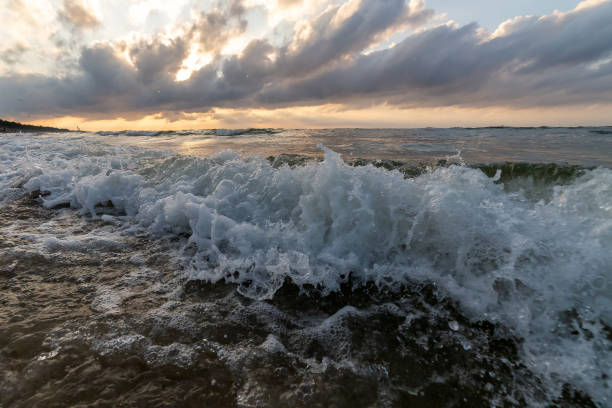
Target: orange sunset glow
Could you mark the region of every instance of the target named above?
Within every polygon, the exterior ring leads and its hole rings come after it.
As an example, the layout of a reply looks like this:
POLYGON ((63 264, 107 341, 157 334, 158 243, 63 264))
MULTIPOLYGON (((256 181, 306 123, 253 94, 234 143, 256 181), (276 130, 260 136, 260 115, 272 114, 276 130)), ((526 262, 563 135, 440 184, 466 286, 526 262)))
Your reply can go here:
POLYGON ((612 93, 609 18, 612 6, 609 0, 521 3, 499 7, 473 7, 472 22, 465 10, 437 0, 388 0, 381 2, 358 0, 192 2, 184 0, 170 4, 152 0, 129 2, 92 0, 36 1, 6 0, 0 16, 5 23, 0 31, 5 39, 0 58, 0 117, 39 124, 91 130, 142 129, 183 129, 229 127, 371 127, 579 125, 608 124, 612 93), (582 26, 591 28, 589 36, 578 35, 582 26), (549 33, 555 33, 556 41, 548 42, 549 33))

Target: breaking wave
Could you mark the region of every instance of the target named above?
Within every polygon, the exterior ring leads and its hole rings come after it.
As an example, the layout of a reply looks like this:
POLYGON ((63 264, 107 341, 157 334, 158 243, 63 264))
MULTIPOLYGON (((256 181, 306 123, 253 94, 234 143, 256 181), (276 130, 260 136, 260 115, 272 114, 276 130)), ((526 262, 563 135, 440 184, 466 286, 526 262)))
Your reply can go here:
POLYGON ((215 132, 216 136, 237 136, 247 134, 272 134, 277 133, 281 130, 265 128, 248 128, 246 129, 216 129, 215 132))
POLYGON ((380 289, 398 290, 414 282, 434 282, 448 296, 457 301, 469 316, 503 324, 524 340, 524 358, 530 368, 552 380, 558 376, 579 385, 605 404, 611 397, 609 335, 612 316, 612 171, 606 168, 561 170, 533 165, 504 165, 475 168, 459 165, 439 166, 410 177, 399 171, 364 163, 360 166, 348 166, 338 154, 322 146, 325 160, 292 167, 257 157, 243 157, 227 149, 205 159, 130 148, 112 148, 101 145, 74 145, 58 139, 30 140, 15 138, 2 141, 0 185, 6 200, 18 190, 37 195, 46 208, 67 205, 80 210, 82 214, 125 225, 126 233, 136 225, 157 236, 176 235, 188 237, 182 253, 188 279, 234 283, 241 294, 256 299, 270 299, 289 280, 304 292, 327 296, 349 282, 355 287, 373 284, 380 289), (533 194, 536 189, 545 189, 547 194, 533 194))

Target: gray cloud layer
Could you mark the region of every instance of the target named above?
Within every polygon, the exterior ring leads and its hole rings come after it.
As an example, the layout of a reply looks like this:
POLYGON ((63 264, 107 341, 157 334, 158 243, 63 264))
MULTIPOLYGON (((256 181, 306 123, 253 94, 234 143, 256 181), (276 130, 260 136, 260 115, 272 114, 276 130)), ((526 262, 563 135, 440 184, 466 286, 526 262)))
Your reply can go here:
POLYGON ((229 37, 226 33, 245 30, 240 4, 236 3, 223 14, 202 14, 187 34, 168 43, 156 39, 130 45, 128 51, 134 66, 119 58, 109 45, 99 45, 82 49, 78 74, 61 78, 32 75, 16 75, 0 77, 0 113, 14 115, 83 115, 89 117, 138 117, 144 114, 165 111, 203 112, 214 107, 273 107, 297 105, 314 105, 331 102, 353 105, 385 102, 401 106, 550 106, 574 104, 611 103, 612 96, 612 2, 608 1, 593 7, 579 9, 562 15, 522 18, 505 24, 495 38, 484 38, 476 23, 462 27, 440 26, 413 34, 392 48, 364 55, 360 53, 393 27, 418 26, 432 18, 432 11, 422 7, 410 8, 404 0, 382 0, 374 2, 363 1, 354 14, 338 23, 334 23, 339 8, 330 9, 311 22, 313 30, 309 38, 281 47, 274 47, 265 40, 253 40, 239 57, 222 58, 217 54, 229 37), (216 55, 215 60, 183 82, 174 82, 174 75, 187 55, 194 33, 199 33, 199 40, 216 55))

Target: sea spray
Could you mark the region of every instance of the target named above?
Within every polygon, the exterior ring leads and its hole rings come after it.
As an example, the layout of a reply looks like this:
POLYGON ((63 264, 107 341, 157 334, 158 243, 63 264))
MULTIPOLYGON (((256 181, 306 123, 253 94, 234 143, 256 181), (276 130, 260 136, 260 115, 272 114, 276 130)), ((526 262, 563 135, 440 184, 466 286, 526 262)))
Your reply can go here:
POLYGON ((89 217, 98 217, 107 211, 102 204, 109 203, 127 233, 135 224, 156 236, 181 235, 188 237, 185 250, 186 279, 234 283, 241 294, 256 299, 272 299, 288 279, 303 290, 325 296, 336 292, 349 281, 354 288, 372 284, 380 290, 398 291, 415 282, 434 282, 445 294, 458 302, 469 317, 502 324, 523 340, 522 353, 527 366, 547 379, 562 378, 589 392, 604 406, 610 397, 610 379, 604 375, 612 370, 606 333, 612 321, 611 279, 612 249, 612 171, 602 168, 586 171, 571 182, 552 186, 552 195, 536 202, 516 187, 507 191, 497 178, 465 166, 439 167, 413 178, 370 165, 355 167, 346 165, 337 153, 325 148, 324 161, 275 168, 262 157, 245 157, 226 150, 207 158, 186 157, 134 148, 112 148, 102 145, 75 146, 61 139, 13 139, 2 143, 3 197, 9 199, 13 191, 38 192, 45 207, 67 204, 89 217), (16 155, 29 145, 29 160, 16 155))

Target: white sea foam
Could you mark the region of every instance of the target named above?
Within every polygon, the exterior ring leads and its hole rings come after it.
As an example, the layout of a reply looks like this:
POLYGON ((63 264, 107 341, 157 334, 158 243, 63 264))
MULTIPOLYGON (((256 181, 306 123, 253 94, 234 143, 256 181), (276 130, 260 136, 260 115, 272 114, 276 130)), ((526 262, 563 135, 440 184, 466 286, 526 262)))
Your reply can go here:
POLYGON ((186 234, 196 253, 187 260, 189 278, 234 282, 242 294, 259 299, 271 298, 288 277, 302 287, 313 286, 325 293, 333 292, 352 275, 354 281, 394 288, 414 280, 433 280, 472 316, 500 322, 525 339, 526 360, 534 370, 574 381, 605 404, 610 398, 611 381, 600 374, 612 372, 612 363, 602 324, 612 325, 612 171, 606 168, 589 171, 569 185, 555 187, 551 200, 532 202, 519 193, 509 193, 482 172, 462 166, 440 168, 411 180, 399 173, 369 166, 351 167, 344 164, 339 155, 325 148, 325 161, 300 167, 275 169, 262 157, 244 158, 228 150, 204 159, 163 154, 135 148, 118 148, 95 144, 77 146, 70 140, 15 136, 0 141, 0 200, 9 198, 15 189, 49 191, 43 202, 48 207, 67 203, 96 218, 102 210, 95 205, 110 202, 130 220, 156 234, 186 234), (568 333, 579 325, 597 334, 594 339, 568 333), (563 312, 575 310, 581 321, 563 317, 563 312))

